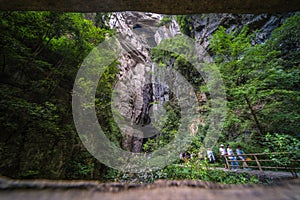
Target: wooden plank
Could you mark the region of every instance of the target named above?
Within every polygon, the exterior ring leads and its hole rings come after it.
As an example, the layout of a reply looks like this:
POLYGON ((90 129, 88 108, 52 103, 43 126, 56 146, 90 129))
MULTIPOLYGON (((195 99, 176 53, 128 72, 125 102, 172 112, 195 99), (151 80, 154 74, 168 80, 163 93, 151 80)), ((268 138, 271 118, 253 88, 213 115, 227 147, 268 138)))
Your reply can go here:
MULTIPOLYGON (((290 170, 288 169, 300 170, 300 168, 296 167, 297 168, 291 167, 277 167, 265 166, 261 166, 261 168, 268 169, 285 169, 290 170)), ((246 168, 260 168, 257 166, 249 166, 246 168)))
POLYGON ((248 166, 248 168, 258 168, 258 166, 248 166))
POLYGON ((252 153, 244 154, 240 154, 238 155, 247 156, 254 156, 255 155, 257 156, 260 155, 258 156, 263 155, 269 155, 273 154, 277 155, 284 154, 293 154, 290 152, 272 152, 268 153, 252 153))
POLYGON ((228 169, 231 169, 231 164, 230 166, 227 158, 227 155, 225 155, 226 164, 228 167, 228 169))
POLYGON ((274 162, 274 160, 260 160, 259 158, 259 162, 274 162))
POLYGON ((262 168, 276 169, 291 169, 300 170, 300 168, 299 168, 295 167, 297 168, 291 167, 276 167, 266 166, 262 166, 262 168))
POLYGON ((260 171, 263 171, 259 162, 256 156, 254 156, 255 160, 260 171))

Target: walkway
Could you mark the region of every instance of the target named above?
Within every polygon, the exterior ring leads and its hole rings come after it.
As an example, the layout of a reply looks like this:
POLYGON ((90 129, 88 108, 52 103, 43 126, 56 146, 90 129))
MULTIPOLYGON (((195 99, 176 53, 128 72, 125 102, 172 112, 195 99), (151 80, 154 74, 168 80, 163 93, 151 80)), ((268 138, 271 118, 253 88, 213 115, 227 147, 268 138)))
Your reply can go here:
MULTIPOLYGON (((292 179, 294 178, 291 172, 275 171, 262 171, 249 169, 247 170, 243 169, 227 170, 229 169, 219 168, 213 168, 216 169, 226 171, 230 171, 238 173, 246 173, 257 176, 260 180, 266 180, 264 179, 275 180, 279 180, 292 179)), ((298 174, 298 177, 300 177, 300 173, 296 173, 298 174)))

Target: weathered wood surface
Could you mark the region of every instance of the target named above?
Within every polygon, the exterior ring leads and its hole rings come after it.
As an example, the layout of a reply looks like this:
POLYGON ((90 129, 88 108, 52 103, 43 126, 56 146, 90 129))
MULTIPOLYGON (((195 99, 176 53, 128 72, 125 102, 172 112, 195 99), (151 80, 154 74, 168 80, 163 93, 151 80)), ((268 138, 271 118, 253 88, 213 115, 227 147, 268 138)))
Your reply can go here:
POLYGON ((82 12, 105 12, 128 11, 133 11, 152 12, 170 14, 183 14, 206 13, 273 13, 295 11, 300 11, 300 5, 299 0, 224 0, 54 0, 0 0, 0 10, 39 10, 59 11, 82 12))
MULTIPOLYGON (((3 190, 35 189, 90 189, 100 191, 102 192, 119 191, 127 190, 131 188, 149 188, 166 187, 173 186, 180 187, 185 186, 201 188, 214 189, 228 189, 232 187, 232 185, 221 184, 217 184, 209 182, 202 181, 188 180, 160 180, 156 181, 152 184, 128 183, 123 183, 119 182, 113 183, 102 183, 98 181, 86 180, 59 180, 37 179, 12 179, 0 176, 0 191, 3 190)), ((256 176, 260 181, 264 182, 268 181, 279 183, 282 181, 289 180, 295 181, 296 180, 290 172, 261 171, 257 170, 245 170, 241 169, 235 170, 231 170, 220 168, 213 168, 210 170, 219 170, 230 171, 238 173, 247 173, 256 176)), ((300 184, 300 178, 299 181, 300 184)))
MULTIPOLYGON (((35 188, 4 189, 0 190, 0 199, 11 200, 21 199, 24 200, 34 200, 38 199, 43 200, 54 200, 58 199, 71 200, 97 200, 101 199, 110 200, 116 200, 120 199, 127 200, 137 199, 150 200, 158 199, 162 200, 167 199, 182 199, 189 200, 200 199, 211 200, 220 199, 241 200, 239 199, 248 200, 258 200, 256 199, 272 200, 281 199, 279 200, 296 199, 300 199, 300 192, 299 188, 300 184, 300 179, 296 179, 292 180, 279 182, 271 186, 261 185, 225 185, 195 181, 159 181, 151 185, 143 187, 128 187, 125 189, 117 191, 111 190, 106 190, 102 191, 96 188, 73 188, 78 182, 72 184, 73 189, 61 188, 35 188)), ((114 186, 111 184, 106 184, 114 187, 122 185, 121 183, 114 186)), ((90 182, 80 182, 81 186, 90 182)), ((93 182, 92 185, 96 183, 93 182)))

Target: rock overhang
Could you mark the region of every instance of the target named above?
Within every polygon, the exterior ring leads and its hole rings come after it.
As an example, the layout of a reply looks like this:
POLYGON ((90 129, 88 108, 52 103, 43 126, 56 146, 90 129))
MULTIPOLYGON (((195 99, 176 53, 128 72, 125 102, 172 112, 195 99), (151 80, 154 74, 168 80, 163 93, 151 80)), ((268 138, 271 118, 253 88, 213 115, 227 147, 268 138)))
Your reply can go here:
POLYGON ((22 11, 45 11, 43 10, 51 11, 74 12, 108 12, 131 11, 151 12, 165 14, 184 14, 207 13, 250 13, 254 14, 263 13, 274 13, 298 11, 300 10, 300 5, 299 0, 264 0, 266 1, 258 0, 85 0, 87 1, 81 0, 42 0, 0 0, 0 10, 5 11, 11 11, 15 10, 22 11))

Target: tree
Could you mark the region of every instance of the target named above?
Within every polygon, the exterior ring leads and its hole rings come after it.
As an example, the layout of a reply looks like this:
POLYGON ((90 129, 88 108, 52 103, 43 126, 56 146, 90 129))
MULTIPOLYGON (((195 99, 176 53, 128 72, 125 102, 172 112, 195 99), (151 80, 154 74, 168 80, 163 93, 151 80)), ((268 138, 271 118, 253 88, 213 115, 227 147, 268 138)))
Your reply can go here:
POLYGON ((0 156, 1 162, 0 167, 1 175, 17 178, 70 178, 74 179, 93 178, 98 178, 105 173, 105 167, 89 154, 81 143, 74 127, 71 110, 71 95, 73 84, 78 68, 82 61, 94 46, 113 33, 110 29, 95 27, 92 22, 84 18, 81 13, 40 12, 0 12, 1 19, 0 30, 0 66, 0 92, 1 96, 0 105, 1 116, 0 121, 1 136, 0 143, 0 156))
POLYGON ((299 39, 294 36, 299 34, 299 26, 297 22, 300 18, 296 15, 287 20, 281 27, 275 30, 271 38, 263 44, 253 44, 252 39, 256 33, 250 33, 246 27, 239 31, 238 30, 227 32, 225 28, 220 27, 213 36, 210 41, 210 46, 211 50, 215 55, 215 61, 220 70, 227 88, 228 110, 228 116, 225 129, 228 135, 232 134, 236 136, 246 131, 250 131, 258 136, 262 137, 268 132, 279 132, 294 135, 299 132, 299 127, 295 121, 299 120, 299 56, 294 57, 297 51, 293 50, 289 55, 282 49, 280 44, 287 45, 292 40, 297 43, 299 39), (289 59, 289 63, 298 64, 295 66, 285 63, 284 59, 289 59), (283 34, 278 34, 284 32, 283 34))

